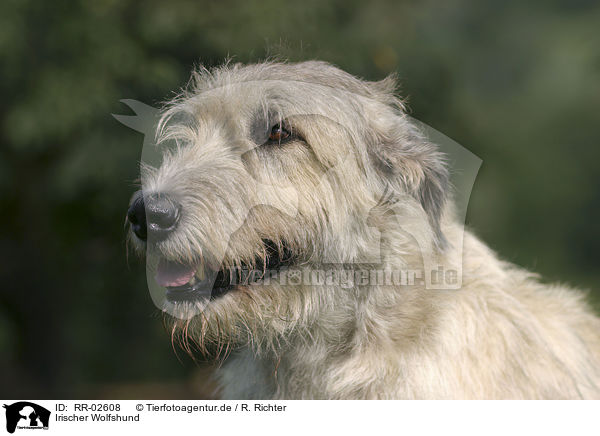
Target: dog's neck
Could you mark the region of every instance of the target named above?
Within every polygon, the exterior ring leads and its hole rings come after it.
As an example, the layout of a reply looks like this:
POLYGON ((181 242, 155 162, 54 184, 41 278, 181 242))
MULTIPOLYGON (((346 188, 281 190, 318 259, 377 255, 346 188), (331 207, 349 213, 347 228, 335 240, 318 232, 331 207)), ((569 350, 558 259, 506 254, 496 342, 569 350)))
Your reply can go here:
MULTIPOLYGON (((435 327, 435 312, 430 309, 435 305, 432 301, 439 292, 415 289, 401 293, 385 287, 376 287, 359 302, 355 297, 348 300, 356 303, 352 306, 341 303, 346 307, 324 313, 309 327, 297 328, 279 342, 276 347, 269 347, 258 351, 249 346, 238 349, 227 359, 219 373, 222 397, 227 399, 302 398, 378 398, 382 392, 387 392, 383 385, 391 379, 397 381, 399 369, 384 358, 398 352, 411 353, 417 342, 423 344, 435 327)), ((347 289, 350 294, 356 289, 347 289)))
MULTIPOLYGON (((416 344, 424 345, 434 337, 439 315, 437 308, 449 294, 447 290, 429 289, 418 281, 409 286, 385 285, 354 286, 336 289, 336 304, 284 335, 272 346, 257 350, 250 346, 239 348, 226 360, 219 375, 223 398, 379 398, 382 392, 389 392, 385 383, 397 383, 402 371, 401 361, 415 352, 416 344), (388 360, 392 355, 398 365, 392 365, 388 360)), ((379 270, 423 271, 425 267, 423 255, 410 257, 405 253, 415 253, 415 247, 396 247, 390 252, 384 252, 379 270)), ((442 263, 457 256, 455 252, 443 253, 431 253, 442 263)), ((417 244, 416 240, 405 237, 406 244, 417 244)), ((318 298, 319 289, 314 289, 313 298, 318 298)), ((449 229, 449 235, 459 229, 449 229)), ((396 241, 400 240, 399 235, 393 235, 396 241)), ((349 267, 363 268, 357 264, 349 267)), ((385 234, 382 241, 385 246, 385 234)))

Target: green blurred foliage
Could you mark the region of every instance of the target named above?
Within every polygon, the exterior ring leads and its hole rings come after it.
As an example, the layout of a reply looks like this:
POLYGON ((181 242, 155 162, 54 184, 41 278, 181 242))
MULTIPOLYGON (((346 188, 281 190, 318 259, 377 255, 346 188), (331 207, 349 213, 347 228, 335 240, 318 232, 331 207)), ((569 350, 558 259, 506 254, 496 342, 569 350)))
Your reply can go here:
POLYGON ((540 2, 453 0, 445 2, 380 0, 361 2, 354 0, 287 2, 279 1, 137 1, 131 0, 65 1, 5 0, 0 6, 0 249, 3 257, 0 266, 0 386, 5 397, 88 397, 116 394, 105 386, 150 383, 157 388, 140 396, 201 395, 198 391, 170 390, 164 386, 192 384, 195 365, 188 357, 177 359, 146 289, 143 261, 126 259, 124 214, 137 174, 143 136, 118 124, 109 114, 129 112, 118 100, 130 97, 156 106, 184 84, 194 64, 215 65, 232 56, 234 61, 251 62, 274 54, 294 60, 319 58, 336 64, 354 74, 374 80, 397 70, 413 116, 448 135, 484 160, 469 206, 468 224, 507 259, 542 273, 547 278, 597 290, 599 286, 600 218, 600 110, 600 3, 586 0, 556 0, 540 2))

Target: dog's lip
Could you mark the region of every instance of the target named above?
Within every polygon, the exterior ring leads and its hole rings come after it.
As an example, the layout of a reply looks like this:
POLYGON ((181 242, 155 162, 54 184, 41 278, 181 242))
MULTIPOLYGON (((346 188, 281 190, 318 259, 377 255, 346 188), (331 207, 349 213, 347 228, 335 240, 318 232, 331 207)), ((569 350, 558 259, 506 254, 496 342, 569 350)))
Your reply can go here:
POLYGON ((186 285, 192 280, 198 269, 197 266, 161 259, 158 264, 155 276, 155 279, 158 284, 163 287, 178 287, 186 285))
POLYGON ((208 283, 206 281, 196 281, 192 284, 188 283, 184 285, 175 287, 166 287, 166 297, 170 302, 187 301, 195 300, 203 298, 203 299, 207 299, 211 298, 216 290, 212 288, 212 283, 208 283))
POLYGON ((174 280, 157 282, 166 289, 166 296, 169 301, 177 301, 192 300, 202 298, 210 298, 217 287, 217 283, 218 271, 212 271, 208 272, 196 266, 187 266, 183 265, 176 268, 184 272, 174 280), (183 282, 185 278, 187 281, 183 282))
POLYGON ((202 299, 213 299, 229 292, 240 286, 250 285, 256 282, 247 278, 243 281, 236 282, 234 277, 239 270, 225 268, 218 271, 209 271, 199 270, 193 275, 187 283, 177 286, 166 286, 166 297, 170 302, 191 301, 202 299))
POLYGON ((187 300, 208 299, 213 299, 229 292, 241 286, 248 286, 260 282, 263 278, 292 264, 296 258, 284 243, 281 250, 272 240, 263 240, 264 248, 267 254, 264 258, 257 258, 255 264, 251 267, 243 263, 238 267, 231 268, 223 267, 218 270, 209 270, 200 265, 184 264, 165 260, 161 260, 158 265, 156 277, 157 283, 166 289, 166 296, 168 300, 174 302, 187 300))
POLYGON ((233 281, 232 276, 235 270, 225 269, 217 271, 203 272, 204 279, 200 280, 197 273, 192 277, 188 283, 178 286, 166 286, 166 293, 167 300, 173 303, 188 301, 215 299, 241 286, 248 286, 256 283, 249 280, 237 283, 233 281))

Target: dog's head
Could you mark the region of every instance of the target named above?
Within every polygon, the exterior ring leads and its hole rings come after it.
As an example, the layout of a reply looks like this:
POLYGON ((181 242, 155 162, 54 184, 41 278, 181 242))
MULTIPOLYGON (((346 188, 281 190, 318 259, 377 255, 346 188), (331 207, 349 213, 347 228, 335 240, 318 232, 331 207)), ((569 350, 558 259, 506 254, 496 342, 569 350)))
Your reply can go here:
MULTIPOLYGON (((188 88, 164 109, 158 128, 156 149, 162 159, 153 166, 142 162, 141 190, 133 196, 128 213, 131 240, 137 249, 148 256, 149 280, 164 296, 165 308, 182 319, 197 315, 203 340, 230 338, 245 341, 247 332, 262 328, 282 333, 311 322, 308 318, 336 312, 336 307, 351 302, 350 294, 358 290, 279 279, 285 270, 311 271, 325 264, 353 264, 380 258, 382 235, 387 231, 406 242, 412 237, 421 249, 439 249, 445 243, 440 227, 447 175, 441 156, 404 114, 401 101, 395 97, 395 78, 388 78, 380 82, 365 82, 321 61, 294 64, 276 63, 226 66, 212 71, 196 71, 188 88)), ((400 252, 411 251, 404 247, 395 247, 400 252)))

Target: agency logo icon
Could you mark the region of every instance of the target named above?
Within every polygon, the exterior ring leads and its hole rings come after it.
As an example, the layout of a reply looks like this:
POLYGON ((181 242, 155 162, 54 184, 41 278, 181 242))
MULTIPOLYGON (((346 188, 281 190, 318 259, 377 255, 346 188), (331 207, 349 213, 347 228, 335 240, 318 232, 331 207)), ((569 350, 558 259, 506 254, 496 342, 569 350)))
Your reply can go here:
POLYGON ((31 402, 22 401, 8 405, 4 405, 6 417, 6 430, 10 433, 14 433, 16 429, 48 429, 51 412, 43 407, 31 402))

